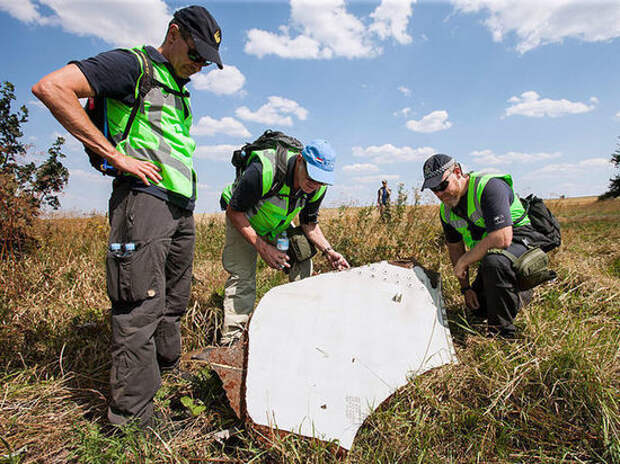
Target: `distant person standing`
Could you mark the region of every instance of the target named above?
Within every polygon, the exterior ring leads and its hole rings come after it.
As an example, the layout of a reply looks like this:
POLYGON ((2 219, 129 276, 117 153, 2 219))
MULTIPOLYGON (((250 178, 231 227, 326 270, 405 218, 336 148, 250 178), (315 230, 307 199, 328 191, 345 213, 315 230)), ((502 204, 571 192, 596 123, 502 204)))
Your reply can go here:
POLYGON ((212 15, 201 6, 191 6, 176 11, 168 26, 163 43, 157 48, 147 46, 131 49, 115 49, 81 61, 73 62, 44 77, 31 90, 51 111, 58 121, 93 153, 116 168, 109 206, 110 234, 106 263, 108 295, 112 303, 111 320, 112 325, 109 420, 114 424, 123 425, 135 418, 143 427, 150 423, 153 410, 153 399, 161 384, 161 372, 174 369, 178 364, 181 352, 180 319, 185 313, 190 293, 195 235, 193 212, 196 198, 196 174, 192 163, 196 145, 190 134, 192 116, 187 85, 191 76, 214 62, 223 69, 219 51, 221 31, 212 15), (93 97, 101 108, 109 134, 104 135, 81 106, 78 98, 93 97))
POLYGON ((377 207, 381 216, 384 216, 384 214, 389 214, 390 204, 391 190, 388 186, 388 182, 384 179, 382 182, 382 186, 378 189, 377 194, 377 207))

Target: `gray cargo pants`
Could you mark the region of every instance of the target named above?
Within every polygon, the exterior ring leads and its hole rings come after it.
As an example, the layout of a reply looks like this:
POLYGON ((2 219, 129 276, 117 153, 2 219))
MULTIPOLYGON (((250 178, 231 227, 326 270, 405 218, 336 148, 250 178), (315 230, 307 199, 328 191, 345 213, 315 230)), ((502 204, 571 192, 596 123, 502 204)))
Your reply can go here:
MULTIPOLYGON (((230 344, 240 337, 242 332, 245 327, 254 308, 256 297, 256 273, 257 251, 238 231, 226 217, 226 239, 222 257, 223 267, 230 275, 225 284, 224 293, 224 320, 220 344, 225 345, 230 344)), ((294 281, 309 277, 312 273, 312 259, 294 263, 291 267, 289 274, 289 281, 294 281)))
POLYGON ((112 305, 111 318, 112 335, 111 346, 112 362, 110 376, 111 398, 108 410, 108 419, 114 424, 122 425, 135 418, 143 425, 149 422, 153 409, 153 398, 161 384, 161 370, 172 369, 178 364, 181 352, 180 320, 186 311, 191 285, 195 232, 192 212, 145 193, 130 190, 127 184, 116 181, 109 205, 109 217, 111 228, 109 241, 122 243, 133 242, 137 247, 130 256, 116 256, 109 251, 106 258, 107 288, 112 305))

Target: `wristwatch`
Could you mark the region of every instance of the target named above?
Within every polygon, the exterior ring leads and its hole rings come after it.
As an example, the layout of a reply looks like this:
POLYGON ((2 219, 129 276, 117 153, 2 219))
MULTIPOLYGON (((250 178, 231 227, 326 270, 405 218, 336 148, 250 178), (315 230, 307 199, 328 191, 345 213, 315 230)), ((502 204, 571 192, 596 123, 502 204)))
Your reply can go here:
POLYGON ((472 287, 471 286, 467 286, 465 287, 461 287, 460 292, 464 295, 468 290, 472 290, 472 287))

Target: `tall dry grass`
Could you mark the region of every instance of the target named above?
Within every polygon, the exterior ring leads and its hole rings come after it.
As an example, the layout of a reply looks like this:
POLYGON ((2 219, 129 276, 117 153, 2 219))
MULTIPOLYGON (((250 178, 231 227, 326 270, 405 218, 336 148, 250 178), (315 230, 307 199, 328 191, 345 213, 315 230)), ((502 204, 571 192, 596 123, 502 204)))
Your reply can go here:
MULTIPOLYGON (((551 204, 563 227, 564 246, 551 257, 560 279, 537 290, 533 301, 516 319, 524 339, 513 343, 487 339, 463 320, 460 294, 448 259, 434 205, 393 209, 390 221, 381 221, 373 207, 347 207, 325 212, 320 223, 335 249, 341 251, 354 266, 386 259, 413 257, 442 274, 450 325, 461 364, 442 368, 411 380, 365 422, 346 461, 354 463, 620 463, 620 270, 619 233, 620 202, 560 201, 551 204)), ((184 365, 193 372, 190 379, 168 376, 156 398, 157 408, 166 419, 156 433, 146 435, 130 428, 121 433, 107 426, 104 418, 108 388, 110 333, 103 261, 108 228, 104 216, 45 220, 38 223, 39 249, 20 262, 0 262, 0 462, 40 463, 181 462, 325 463, 337 461, 329 446, 292 435, 267 442, 255 431, 245 428, 226 405, 219 381, 208 368, 184 365)), ((220 215, 199 220, 192 297, 182 328, 186 351, 207 345, 216 337, 222 317, 221 298, 225 277, 220 261, 225 229, 220 215)), ((258 296, 286 280, 282 274, 267 268, 259 259, 258 296)), ((321 256, 316 261, 318 272, 329 271, 321 256)))

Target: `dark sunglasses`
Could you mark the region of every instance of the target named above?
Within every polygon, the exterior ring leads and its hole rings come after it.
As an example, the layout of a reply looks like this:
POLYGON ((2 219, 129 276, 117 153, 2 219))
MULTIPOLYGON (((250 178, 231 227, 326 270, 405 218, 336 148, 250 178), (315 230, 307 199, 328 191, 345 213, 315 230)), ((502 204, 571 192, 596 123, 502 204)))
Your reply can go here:
POLYGON ((202 57, 197 50, 191 47, 188 41, 189 36, 188 32, 183 29, 180 29, 181 36, 188 48, 187 55, 190 60, 203 66, 210 66, 213 62, 207 60, 202 57))
POLYGON ((212 61, 208 61, 203 58, 198 51, 193 49, 194 48, 189 48, 189 44, 187 47, 187 57, 195 63, 196 63, 200 64, 204 66, 208 66, 213 63, 212 61))
POLYGON ((212 64, 212 62, 204 59, 198 52, 198 51, 189 47, 189 44, 188 46, 188 50, 187 55, 190 60, 203 66, 208 66, 212 64))
POLYGON ((436 193, 444 191, 448 186, 449 184, 449 180, 450 176, 454 173, 453 172, 452 170, 449 175, 446 178, 446 179, 436 186, 434 187, 429 187, 431 191, 436 193))

